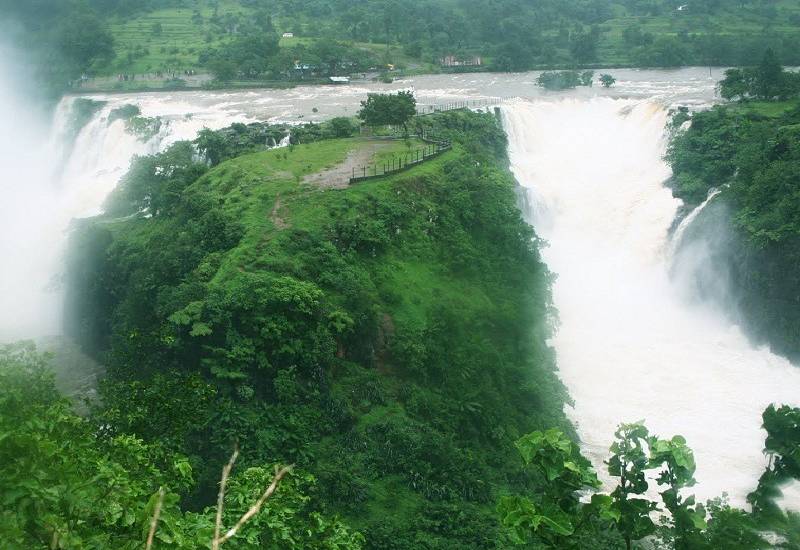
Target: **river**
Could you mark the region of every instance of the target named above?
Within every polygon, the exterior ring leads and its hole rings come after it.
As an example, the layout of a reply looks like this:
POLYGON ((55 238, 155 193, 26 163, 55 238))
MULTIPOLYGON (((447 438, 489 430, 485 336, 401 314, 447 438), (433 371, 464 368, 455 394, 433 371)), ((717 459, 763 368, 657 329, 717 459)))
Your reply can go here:
POLYGON ((568 412, 576 425, 585 451, 600 471, 617 422, 642 420, 662 437, 682 433, 696 452, 698 467, 696 493, 703 499, 728 491, 733 502, 741 505, 765 464, 760 414, 769 402, 800 404, 800 370, 765 349, 754 349, 734 325, 710 303, 688 301, 670 273, 670 231, 682 204, 663 186, 671 172, 663 160, 669 109, 682 105, 697 109, 713 104, 715 83, 722 77, 720 69, 692 68, 671 71, 611 70, 618 82, 612 89, 584 88, 566 92, 546 92, 534 86, 537 73, 438 75, 421 76, 389 84, 306 87, 283 90, 263 90, 92 95, 92 99, 106 102, 68 146, 62 139, 76 103, 73 96, 61 100, 49 129, 13 115, 25 109, 25 101, 0 74, 0 116, 13 121, 11 131, 0 133, 6 150, 2 160, 10 168, 6 196, 0 230, 16 238, 3 240, 5 266, 0 293, 0 339, 48 334, 59 331, 60 307, 59 275, 64 239, 70 219, 97 213, 135 155, 157 152, 178 140, 192 138, 202 127, 219 128, 235 122, 265 121, 297 124, 356 113, 367 93, 412 89, 423 106, 469 99, 504 98, 501 109, 510 144, 511 168, 527 194, 527 217, 549 244, 542 255, 557 277, 553 291, 560 322, 553 340, 561 375, 576 403, 568 412), (126 133, 123 121, 108 122, 109 111, 126 104, 138 105, 144 117, 160 117, 164 123, 158 134, 144 142, 126 133))

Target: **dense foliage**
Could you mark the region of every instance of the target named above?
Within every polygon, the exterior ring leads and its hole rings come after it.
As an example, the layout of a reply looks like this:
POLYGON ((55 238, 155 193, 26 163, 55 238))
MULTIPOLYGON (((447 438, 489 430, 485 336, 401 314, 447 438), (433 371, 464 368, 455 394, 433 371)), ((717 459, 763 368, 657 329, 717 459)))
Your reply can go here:
POLYGON ((107 75, 156 73, 174 75, 174 85, 184 72, 198 70, 212 73, 219 80, 300 80, 338 74, 399 69, 424 70, 473 70, 477 67, 516 72, 539 67, 610 66, 754 65, 769 47, 788 64, 800 64, 800 51, 796 46, 800 33, 800 2, 791 0, 778 3, 761 0, 722 1, 718 0, 599 0, 522 2, 518 0, 370 0, 355 3, 348 0, 93 0, 39 0, 23 2, 4 0, 0 5, 4 16, 17 23, 17 36, 27 50, 36 52, 52 85, 64 89, 83 73, 107 75), (442 67, 444 58, 468 61, 468 66, 442 67), (295 36, 282 41, 279 37, 288 32, 295 36))
MULTIPOLYGON (((522 433, 554 426, 570 430, 561 410, 565 394, 555 375, 552 351, 544 344, 549 331, 549 275, 537 255, 538 242, 516 207, 512 177, 503 169, 505 138, 494 116, 460 111, 416 119, 410 123, 456 143, 453 151, 402 175, 342 190, 324 191, 302 181, 363 143, 359 140, 331 140, 241 156, 210 169, 192 155, 189 144, 178 144, 160 155, 138 159, 109 205, 108 217, 86 225, 75 240, 71 275, 73 326, 86 345, 110 367, 94 419, 112 437, 128 433, 188 456, 199 483, 182 496, 193 510, 213 503, 220 468, 233 441, 238 441, 244 468, 265 460, 295 463, 319 479, 311 501, 326 513, 340 513, 366 536, 366 548, 498 548, 504 537, 493 508, 499 492, 520 492, 531 482, 515 455, 513 443, 522 433)), ((205 135, 218 138, 250 135, 248 128, 205 135)), ((227 158, 227 146, 214 162, 227 158)))
POLYGON ((549 90, 559 90, 572 89, 581 86, 593 86, 594 71, 586 71, 582 72, 574 71, 560 71, 558 72, 543 72, 537 78, 537 85, 549 90))
POLYGON ((714 239, 708 253, 715 265, 724 267, 724 278, 730 287, 726 292, 725 301, 734 303, 735 312, 756 340, 770 343, 774 350, 793 359, 800 359, 800 279, 796 268, 800 259, 800 110, 791 103, 780 104, 775 116, 760 115, 757 108, 772 109, 776 104, 767 103, 758 105, 744 104, 719 107, 692 115, 691 128, 676 135, 667 156, 674 170, 674 193, 691 204, 700 203, 712 188, 722 188, 720 197, 698 222, 697 231, 703 233, 704 220, 727 229, 723 232, 711 230, 704 232, 706 239, 714 239))
MULTIPOLYGON (((48 357, 37 353, 31 343, 0 347, 0 527, 3 548, 13 549, 142 549, 157 505, 161 501, 155 548, 189 550, 208 548, 214 532, 216 507, 188 513, 179 508, 179 496, 195 484, 193 469, 186 457, 170 452, 162 442, 147 443, 129 434, 99 435, 96 426, 72 412, 70 403, 59 395, 47 368, 48 357)), ((308 474, 296 474, 280 484, 280 489, 256 518, 245 525, 229 546, 246 549, 265 548, 352 550, 361 548, 362 537, 334 518, 326 517, 313 508, 306 493, 316 481, 308 474)), ((224 504, 223 525, 231 527, 272 481, 271 471, 262 465, 235 472, 228 484, 224 504)))
POLYGON ((13 53, 27 63, 35 66, 38 79, 46 89, 46 94, 58 94, 91 67, 101 67, 108 64, 114 56, 114 39, 102 18, 81 0, 38 0, 19 2, 12 0, 0 0, 0 11, 4 19, 0 23, 0 32, 4 34, 3 47, 11 46, 5 41, 10 38, 17 49, 13 53))
POLYGON ((719 84, 720 95, 726 99, 747 99, 754 98, 763 100, 786 99, 800 94, 800 73, 784 70, 776 56, 772 50, 767 50, 758 67, 734 68, 726 70, 725 77, 719 84))
POLYGON ((499 501, 498 510, 502 522, 510 530, 511 540, 521 545, 534 540, 546 548, 569 549, 613 547, 631 549, 637 541, 648 540, 640 547, 688 550, 794 548, 799 533, 797 513, 780 510, 779 499, 783 484, 800 480, 800 464, 796 456, 800 440, 800 408, 770 406, 763 414, 763 426, 767 434, 764 451, 770 460, 755 490, 748 497, 752 512, 729 506, 725 495, 701 504, 689 492, 693 485, 696 466, 693 453, 682 436, 665 439, 652 435, 642 423, 619 425, 607 465, 609 474, 619 482, 610 494, 595 493, 600 484, 592 467, 578 452, 573 443, 558 430, 537 431, 523 437, 515 443, 525 463, 540 482, 531 496, 505 496, 499 501), (659 488, 659 501, 652 500, 647 491, 654 482, 659 488), (657 512, 668 512, 655 521, 657 512))
POLYGON ((416 113, 416 99, 411 91, 402 91, 395 94, 368 94, 367 100, 361 102, 361 108, 358 114, 359 118, 366 124, 370 126, 384 126, 389 125, 402 126, 407 134, 407 125, 409 121, 416 113))

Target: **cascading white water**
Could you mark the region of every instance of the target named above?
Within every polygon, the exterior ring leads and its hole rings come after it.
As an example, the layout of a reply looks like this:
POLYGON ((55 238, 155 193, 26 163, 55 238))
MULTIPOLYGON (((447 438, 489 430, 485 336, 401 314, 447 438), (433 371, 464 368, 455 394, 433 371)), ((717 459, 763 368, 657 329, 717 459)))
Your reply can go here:
POLYGON ((739 330, 712 308, 702 303, 689 303, 669 277, 669 230, 680 204, 663 185, 671 173, 665 161, 667 111, 660 104, 598 97, 582 100, 516 101, 503 106, 504 125, 509 136, 512 170, 528 194, 529 216, 540 236, 550 243, 542 257, 557 276, 553 290, 560 323, 553 340, 561 376, 576 404, 569 414, 576 424, 585 452, 601 473, 618 423, 644 420, 652 432, 665 437, 682 433, 696 453, 698 485, 692 490, 702 499, 728 494, 740 506, 765 466, 760 415, 769 403, 800 404, 800 370, 766 350, 753 348, 739 330))
POLYGON ((38 111, 24 99, 26 95, 11 84, 19 79, 19 74, 3 61, 11 55, 0 46, 0 171, 0 256, 2 264, 0 271, 0 343, 8 340, 37 335, 57 327, 57 314, 47 297, 47 288, 53 285, 54 259, 48 252, 54 246, 51 239, 52 227, 58 224, 60 205, 52 185, 54 169, 47 131, 47 123, 38 111))
POLYGON ((158 98, 145 96, 137 100, 127 98, 110 101, 97 111, 70 143, 69 129, 76 99, 68 97, 60 102, 50 124, 32 115, 37 109, 13 90, 14 75, 0 71, 0 117, 7 122, 0 134, 0 163, 4 171, 0 219, 0 255, 3 259, 3 268, 0 272, 0 341, 56 335, 61 333, 62 299, 60 280, 64 264, 63 254, 70 220, 100 213, 106 198, 127 170, 134 156, 155 153, 182 139, 193 139, 204 126, 214 129, 250 120, 240 113, 215 109, 209 112, 191 113, 191 107, 169 97, 158 98), (132 101, 141 109, 143 116, 163 118, 160 132, 144 141, 127 130, 124 120, 109 121, 110 111, 132 101))
POLYGON ((721 193, 722 189, 716 187, 709 190, 707 197, 704 201, 690 212, 679 224, 675 230, 669 247, 670 251, 670 256, 672 258, 680 245, 687 230, 711 202, 717 196, 721 193))

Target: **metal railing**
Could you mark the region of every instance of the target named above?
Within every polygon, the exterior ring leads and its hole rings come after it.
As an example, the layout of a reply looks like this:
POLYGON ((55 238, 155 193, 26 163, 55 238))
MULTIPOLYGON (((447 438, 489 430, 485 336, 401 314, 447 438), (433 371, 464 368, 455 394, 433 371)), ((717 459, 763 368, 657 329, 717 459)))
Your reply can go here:
POLYGON ((499 105, 505 99, 501 97, 491 97, 489 98, 462 100, 439 104, 423 105, 417 105, 417 115, 419 116, 454 110, 461 109, 475 109, 499 105))
POLYGON ((418 136, 427 143, 424 147, 405 153, 378 163, 373 163, 357 168, 353 168, 350 184, 361 182, 398 173, 419 165, 452 149, 452 142, 445 140, 432 139, 428 136, 418 136))

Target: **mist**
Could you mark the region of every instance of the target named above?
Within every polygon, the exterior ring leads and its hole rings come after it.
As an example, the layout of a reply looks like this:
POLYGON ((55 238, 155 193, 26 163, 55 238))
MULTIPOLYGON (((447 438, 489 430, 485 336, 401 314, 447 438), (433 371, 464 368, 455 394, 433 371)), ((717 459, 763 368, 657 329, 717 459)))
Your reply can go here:
POLYGON ((712 498, 727 491, 733 503, 741 507, 765 467, 761 413, 771 402, 797 404, 800 387, 800 373, 789 361, 751 343, 718 304, 730 302, 727 274, 712 267, 713 235, 699 240, 692 228, 684 233, 676 262, 671 228, 682 206, 665 185, 672 172, 663 159, 667 144, 667 109, 658 103, 594 97, 590 100, 516 101, 503 106, 512 170, 528 195, 523 205, 538 234, 549 243, 542 256, 557 277, 552 290, 560 324, 553 340, 561 376, 576 404, 568 411, 577 428, 586 454, 601 474, 617 423, 644 420, 651 431, 662 437, 684 434, 697 459, 698 499, 712 498))
POLYGON ((60 293, 57 274, 66 223, 59 207, 59 191, 56 179, 58 152, 51 134, 47 107, 24 87, 33 79, 26 73, 24 56, 7 45, 0 44, 0 124, 0 191, 2 198, 0 202, 0 255, 2 262, 0 273, 0 342, 58 334, 60 325, 60 293))

